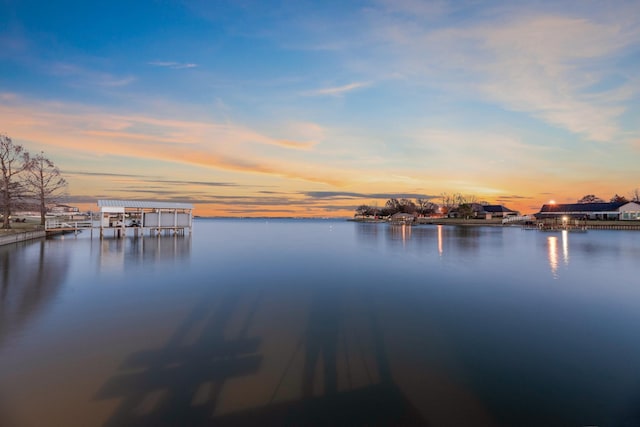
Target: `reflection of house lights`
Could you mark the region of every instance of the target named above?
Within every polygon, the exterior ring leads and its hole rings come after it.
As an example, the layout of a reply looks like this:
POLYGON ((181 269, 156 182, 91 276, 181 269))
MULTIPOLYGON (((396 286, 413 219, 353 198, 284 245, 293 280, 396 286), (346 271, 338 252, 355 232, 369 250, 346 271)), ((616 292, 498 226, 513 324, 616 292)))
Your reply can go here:
POLYGON ((442 225, 438 225, 437 227, 438 245, 438 249, 439 255, 442 255, 443 253, 443 249, 442 230, 442 225))
POLYGON ((563 256, 563 260, 565 265, 568 265, 569 261, 568 237, 568 231, 563 229, 562 234, 562 242, 563 256))
POLYGON ((405 245, 407 240, 411 237, 411 226, 410 226, 406 224, 402 224, 401 227, 401 236, 403 244, 404 245, 405 245))
POLYGON ((551 269, 553 276, 555 277, 557 276, 558 262, 558 256, 557 237, 553 236, 548 238, 548 256, 551 269))

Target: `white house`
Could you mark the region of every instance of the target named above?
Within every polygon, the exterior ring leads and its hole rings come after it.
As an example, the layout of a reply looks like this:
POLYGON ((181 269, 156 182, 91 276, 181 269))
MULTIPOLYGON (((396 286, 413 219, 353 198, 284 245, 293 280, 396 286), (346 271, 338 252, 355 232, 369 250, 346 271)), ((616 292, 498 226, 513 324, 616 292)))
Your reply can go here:
POLYGON ((640 220, 640 202, 636 201, 632 201, 618 208, 620 215, 619 220, 640 220))

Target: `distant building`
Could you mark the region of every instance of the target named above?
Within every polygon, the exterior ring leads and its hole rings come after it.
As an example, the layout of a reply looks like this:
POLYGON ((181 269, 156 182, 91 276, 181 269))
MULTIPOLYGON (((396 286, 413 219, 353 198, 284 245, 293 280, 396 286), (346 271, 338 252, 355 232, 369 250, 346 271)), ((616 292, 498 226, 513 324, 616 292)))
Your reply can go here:
POLYGON ((620 220, 640 220, 640 201, 633 201, 627 203, 623 205, 619 208, 620 214, 620 220))
POLYGON ((64 215, 75 214, 79 213, 79 209, 76 207, 71 206, 63 204, 55 204, 47 206, 48 212, 55 215, 64 215))
POLYGON ((564 216, 575 218, 598 220, 640 220, 640 202, 611 202, 607 203, 586 203, 564 204, 547 204, 543 205, 539 213, 535 216, 542 219, 564 216))
MULTIPOLYGON (((510 209, 502 205, 484 205, 477 203, 471 203, 470 206, 473 218, 489 219, 496 218, 504 218, 508 216, 515 216, 519 215, 519 212, 510 209)), ((461 216, 458 208, 454 208, 449 212, 448 216, 452 218, 458 218, 461 216)))
POLYGON ((415 221, 415 217, 413 214, 403 213, 395 213, 397 214, 393 214, 390 218, 389 221, 394 224, 411 224, 415 221))
POLYGON ((510 209, 502 205, 483 205, 483 212, 487 219, 496 218, 504 218, 510 216, 515 216, 519 215, 519 212, 510 209))

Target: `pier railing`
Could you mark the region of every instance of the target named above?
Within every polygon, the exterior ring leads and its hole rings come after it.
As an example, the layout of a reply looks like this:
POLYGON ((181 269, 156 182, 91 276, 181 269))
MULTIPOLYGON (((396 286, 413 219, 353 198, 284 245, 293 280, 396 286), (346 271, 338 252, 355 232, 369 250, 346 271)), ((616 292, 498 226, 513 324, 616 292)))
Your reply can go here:
POLYGON ((93 220, 72 220, 64 219, 52 218, 46 220, 45 225, 45 231, 61 231, 68 230, 91 229, 94 225, 93 220))
POLYGON ((526 215, 522 216, 509 216, 505 218, 502 220, 502 224, 514 223, 521 222, 533 221, 534 217, 529 215, 526 215))

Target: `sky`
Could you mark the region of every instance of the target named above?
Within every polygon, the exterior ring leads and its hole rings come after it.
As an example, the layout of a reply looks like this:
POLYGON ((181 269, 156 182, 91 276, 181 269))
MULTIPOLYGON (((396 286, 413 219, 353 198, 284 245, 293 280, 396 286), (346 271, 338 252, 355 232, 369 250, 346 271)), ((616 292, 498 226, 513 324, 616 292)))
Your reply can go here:
POLYGON ((360 204, 383 206, 388 197, 438 199, 442 193, 459 193, 532 214, 551 199, 568 204, 590 193, 607 200, 615 194, 629 196, 640 183, 640 1, 425 1, 415 0, 329 1, 212 1, 60 1, 0 0, 0 131, 34 154, 43 151, 61 170, 68 183, 68 203, 95 211, 98 198, 194 202, 197 216, 351 216, 360 204))

